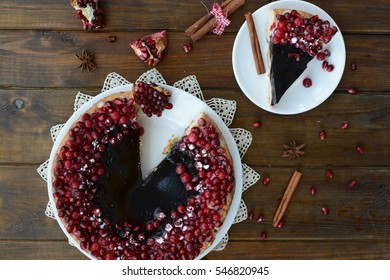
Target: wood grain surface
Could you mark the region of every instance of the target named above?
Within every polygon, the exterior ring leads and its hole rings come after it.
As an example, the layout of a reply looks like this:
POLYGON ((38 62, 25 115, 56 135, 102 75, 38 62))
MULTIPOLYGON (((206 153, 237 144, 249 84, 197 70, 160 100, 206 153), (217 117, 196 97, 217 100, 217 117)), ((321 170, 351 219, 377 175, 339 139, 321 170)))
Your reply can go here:
MULTIPOLYGON (((302 114, 290 116, 275 115, 258 108, 248 100, 237 85, 231 65, 231 51, 237 32, 245 20, 244 12, 253 12, 270 1, 247 0, 245 5, 229 18, 233 21, 222 36, 207 35, 195 44, 192 52, 185 53, 181 46, 187 40, 184 31, 205 13, 205 7, 198 1, 129 1, 113 0, 102 3, 108 28, 89 32, 83 31, 81 25, 68 1, 52 0, 5 0, 0 3, 0 259, 87 259, 77 249, 71 246, 55 220, 47 217, 44 212, 48 201, 47 186, 35 170, 48 158, 53 144, 49 131, 53 125, 65 122, 73 112, 74 98, 78 91, 92 95, 100 93, 106 75, 114 71, 133 82, 150 68, 136 57, 129 46, 131 41, 143 35, 164 29, 168 31, 168 48, 164 58, 157 66, 169 85, 191 74, 196 75, 206 99, 216 97, 237 100, 237 111, 231 127, 240 127, 252 132, 253 142, 242 160, 264 177, 271 178, 267 186, 260 181, 246 191, 243 195, 248 211, 265 217, 265 222, 247 221, 233 225, 229 232, 229 243, 223 251, 210 253, 205 259, 390 259, 390 40, 390 7, 387 0, 377 0, 367 3, 356 0, 349 1, 317 0, 310 1, 325 10, 337 23, 344 37, 347 51, 346 67, 341 82, 331 97, 318 107, 302 114), (284 216, 285 224, 284 228, 273 228, 272 220, 293 171, 298 169, 303 175, 284 216), (304 156, 294 160, 282 159, 283 145, 293 140, 299 143, 306 143, 304 156), (95 54, 96 70, 80 73, 76 54, 84 49, 95 54), (325 169, 331 169, 335 175, 332 180, 325 176, 325 169), (351 95, 346 93, 347 88, 356 88, 359 94, 351 95), (357 144, 365 148, 365 154, 356 153, 357 144), (324 206, 329 207, 329 215, 323 215, 320 209, 324 206), (349 121, 349 128, 345 130, 340 128, 343 121, 349 121), (116 43, 110 43, 107 38, 112 35, 117 36, 116 43), (319 133, 324 129, 328 135, 320 141, 319 133), (347 188, 352 179, 358 183, 353 189, 347 188), (257 120, 264 124, 259 128, 251 127, 257 120), (353 71, 349 68, 352 62, 357 63, 358 69, 353 71), (313 197, 309 191, 313 185, 318 193, 313 197), (267 232, 267 239, 263 241, 260 237, 262 232, 267 232)), ((210 8, 213 1, 202 1, 210 8)))

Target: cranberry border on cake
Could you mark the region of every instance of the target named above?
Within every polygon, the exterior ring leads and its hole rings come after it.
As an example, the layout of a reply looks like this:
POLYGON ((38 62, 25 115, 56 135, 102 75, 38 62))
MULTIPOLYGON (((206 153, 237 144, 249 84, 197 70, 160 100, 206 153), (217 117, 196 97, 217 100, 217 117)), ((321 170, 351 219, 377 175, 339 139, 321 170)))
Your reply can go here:
MULTIPOLYGON (((202 113, 189 127, 182 137, 187 136, 192 127, 199 127, 199 124, 195 124, 198 120, 203 118, 206 122, 214 128, 218 136, 219 143, 220 143, 219 147, 223 148, 225 152, 226 161, 231 165, 231 173, 233 177, 232 188, 226 195, 226 203, 222 208, 217 211, 220 215, 221 226, 218 229, 213 231, 212 238, 209 240, 202 242, 203 246, 199 252, 195 257, 201 254, 211 246, 214 241, 216 236, 226 219, 227 214, 232 202, 234 194, 235 184, 234 175, 233 160, 230 154, 229 149, 221 131, 214 121, 205 113, 202 113)), ((115 93, 96 101, 89 109, 85 111, 83 115, 88 114, 92 114, 104 105, 108 101, 112 101, 117 98, 121 99, 125 98, 129 99, 133 99, 134 96, 133 91, 120 91, 122 92, 115 93)), ((54 169, 59 159, 59 152, 60 150, 70 138, 69 131, 74 128, 78 122, 83 118, 81 116, 74 121, 67 132, 67 135, 62 140, 59 146, 53 161, 53 168, 51 172, 53 183, 52 187, 53 197, 56 190, 54 183, 56 176, 54 173, 54 169)), ((85 252, 91 255, 91 249, 82 248, 80 239, 75 234, 68 230, 69 235, 77 242, 83 252, 85 252)), ((59 222, 61 222, 66 231, 68 225, 64 218, 59 217, 59 222)), ((136 122, 137 118, 137 113, 134 118, 130 120, 136 122)), ((58 198, 54 198, 55 202, 58 202, 58 198)), ((137 112, 138 106, 134 106, 137 112)), ((178 140, 181 141, 183 137, 178 140)))

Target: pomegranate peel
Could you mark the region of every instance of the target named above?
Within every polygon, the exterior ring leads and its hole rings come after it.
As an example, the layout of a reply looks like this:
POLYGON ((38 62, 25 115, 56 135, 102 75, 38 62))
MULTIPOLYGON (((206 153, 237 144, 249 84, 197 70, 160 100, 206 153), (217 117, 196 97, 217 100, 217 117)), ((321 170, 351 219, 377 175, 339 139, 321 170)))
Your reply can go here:
POLYGON ((167 46, 167 34, 165 30, 163 31, 144 36, 130 43, 131 48, 133 49, 135 53, 139 58, 150 66, 154 66, 163 58, 163 54, 167 46))

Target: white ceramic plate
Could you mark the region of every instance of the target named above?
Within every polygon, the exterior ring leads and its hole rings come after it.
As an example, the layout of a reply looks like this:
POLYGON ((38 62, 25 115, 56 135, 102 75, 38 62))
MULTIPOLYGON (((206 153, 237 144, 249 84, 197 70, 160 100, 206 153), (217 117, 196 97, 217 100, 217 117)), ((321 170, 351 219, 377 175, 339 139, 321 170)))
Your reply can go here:
MULTIPOLYGON (((143 175, 146 177, 150 171, 162 161, 165 156, 162 152, 167 145, 169 140, 171 140, 175 137, 181 137, 191 121, 196 120, 201 112, 207 113, 217 125, 224 137, 233 160, 234 173, 235 179, 235 189, 232 203, 226 219, 211 246, 196 258, 200 259, 207 255, 222 239, 232 224, 238 210, 242 192, 242 166, 240 157, 237 146, 229 130, 219 116, 209 107, 202 101, 182 90, 169 86, 162 86, 172 91, 172 96, 170 100, 173 105, 173 109, 169 110, 165 110, 160 118, 154 116, 150 118, 146 117, 143 113, 139 114, 138 121, 145 129, 145 133, 141 138, 141 162, 143 175)), ((50 156, 48 168, 49 172, 48 177, 48 186, 49 198, 52 205, 56 205, 52 193, 52 184, 51 171, 53 167, 53 161, 57 151, 61 144, 62 139, 66 136, 69 130, 73 125, 75 121, 97 102, 101 99, 115 93, 122 91, 128 91, 132 89, 132 85, 125 85, 109 90, 98 95, 84 105, 69 118, 64 127, 59 134, 53 146, 50 156)), ((95 258, 87 252, 81 249, 78 244, 67 231, 58 216, 57 209, 53 207, 55 217, 63 231, 71 242, 83 253, 93 260, 95 258)))
POLYGON ((257 75, 251 48, 249 34, 246 22, 241 27, 236 37, 233 48, 232 59, 234 75, 241 89, 250 100, 259 107, 270 112, 287 115, 302 113, 312 109, 324 102, 333 92, 336 88, 342 77, 345 65, 346 56, 345 45, 340 29, 328 44, 323 47, 331 51, 331 55, 328 59, 329 63, 334 65, 335 69, 331 72, 324 71, 321 66, 322 62, 314 58, 309 64, 305 71, 286 92, 280 102, 273 106, 269 106, 269 97, 270 81, 267 73, 269 73, 268 58, 268 47, 266 29, 268 25, 269 13, 272 9, 290 9, 301 10, 318 16, 324 20, 329 20, 332 26, 338 26, 330 16, 324 11, 318 7, 310 3, 302 1, 278 1, 267 4, 253 13, 253 17, 258 35, 264 62, 266 67, 267 74, 257 75), (302 84, 304 78, 310 77, 314 84, 309 88, 305 88, 302 84))

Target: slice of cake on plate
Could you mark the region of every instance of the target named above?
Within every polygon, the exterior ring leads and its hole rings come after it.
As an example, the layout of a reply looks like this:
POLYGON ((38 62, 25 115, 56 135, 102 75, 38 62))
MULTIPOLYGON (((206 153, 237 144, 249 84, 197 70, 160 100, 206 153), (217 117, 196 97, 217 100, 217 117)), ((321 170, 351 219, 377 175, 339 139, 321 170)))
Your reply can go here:
POLYGON ((306 69, 309 62, 315 57, 319 60, 324 61, 322 68, 326 71, 332 71, 334 66, 328 63, 326 59, 330 56, 330 50, 323 50, 324 45, 330 42, 335 33, 338 31, 337 27, 330 25, 329 21, 320 19, 318 15, 313 15, 306 12, 293 10, 275 9, 270 12, 268 41, 269 43, 269 57, 271 89, 269 102, 271 106, 278 104, 282 97, 290 87, 302 74, 306 69))

